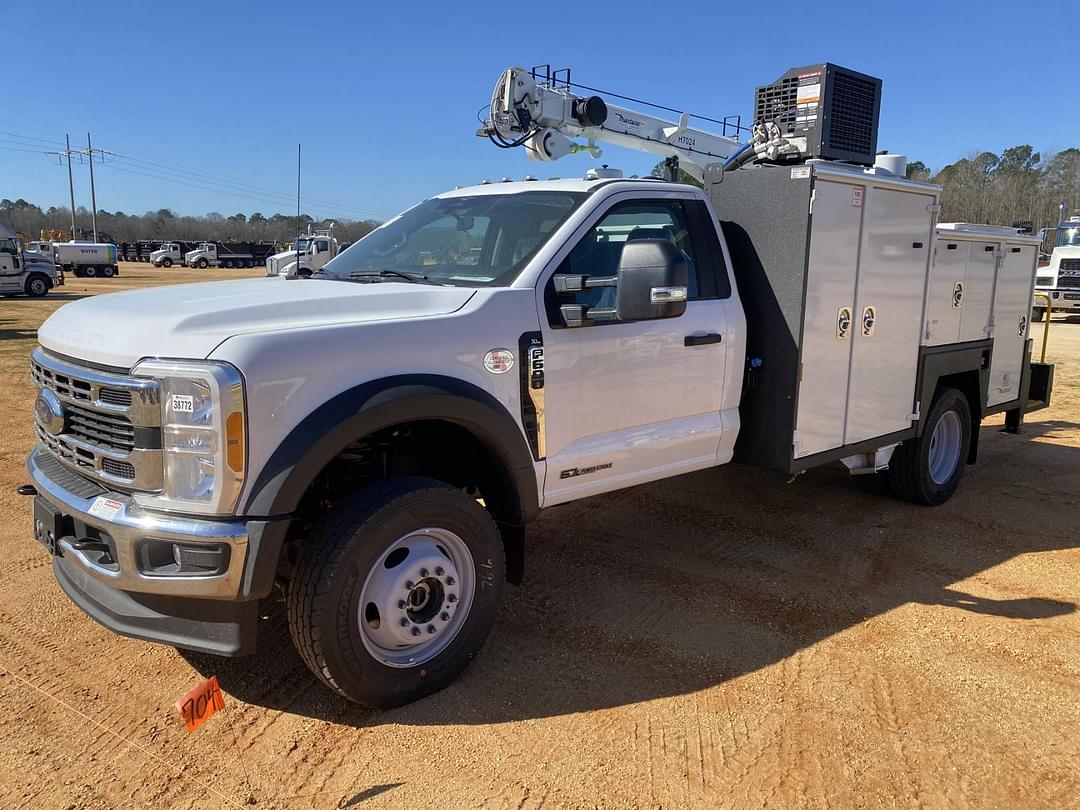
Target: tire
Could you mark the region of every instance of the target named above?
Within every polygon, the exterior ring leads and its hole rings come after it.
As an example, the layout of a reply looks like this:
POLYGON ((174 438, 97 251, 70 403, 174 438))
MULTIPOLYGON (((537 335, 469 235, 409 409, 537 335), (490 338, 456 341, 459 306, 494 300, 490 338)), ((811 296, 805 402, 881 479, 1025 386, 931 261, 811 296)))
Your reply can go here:
POLYGON ((107 265, 102 268, 102 276, 109 278, 113 277, 116 273, 116 269, 112 266, 107 265))
POLYGON ((167 269, 171 267, 173 263, 171 258, 166 258, 162 260, 161 266, 167 269))
POLYGON ((304 268, 298 271, 296 275, 300 278, 304 278, 306 279, 312 277, 312 270, 304 268))
POLYGON ((208 266, 208 262, 206 258, 201 258, 197 260, 196 265, 199 269, 206 269, 208 266))
POLYGON ((26 280, 24 289, 27 295, 33 298, 38 298, 45 297, 48 293, 50 286, 47 280, 38 274, 30 277, 26 280))
POLYGON ((439 690, 451 683, 479 651, 496 618, 505 575, 504 549, 494 520, 472 497, 437 480, 415 477, 399 477, 376 482, 330 512, 309 534, 288 589, 287 600, 290 631, 295 645, 308 667, 324 684, 350 700, 369 707, 385 708, 404 704, 439 690))
POLYGON ((256 265, 255 264, 254 260, 248 260, 244 261, 244 266, 247 268, 252 268, 256 265))
POLYGON ((894 452, 889 469, 889 483, 894 493, 903 498, 918 504, 939 505, 948 500, 956 490, 964 473, 971 441, 972 421, 968 401, 961 392, 953 388, 943 388, 938 391, 928 414, 923 433, 920 437, 904 442, 894 452))
POLYGON ((1046 307, 1033 307, 1031 315, 1031 323, 1038 323, 1043 321, 1046 315, 1046 307))
POLYGON ((85 266, 83 271, 85 277, 93 278, 97 276, 97 266, 85 266))

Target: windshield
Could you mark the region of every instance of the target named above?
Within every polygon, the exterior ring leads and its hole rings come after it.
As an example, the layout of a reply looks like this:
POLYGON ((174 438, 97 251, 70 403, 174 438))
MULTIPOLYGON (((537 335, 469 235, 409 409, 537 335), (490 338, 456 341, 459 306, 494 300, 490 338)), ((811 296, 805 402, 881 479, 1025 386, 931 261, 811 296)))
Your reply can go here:
POLYGON ((1080 246, 1080 225, 1074 225, 1070 222, 1068 226, 1059 227, 1056 242, 1056 246, 1080 246))
POLYGON ((291 250, 300 252, 301 253, 307 252, 311 243, 311 239, 307 238, 302 239, 294 239, 292 245, 291 250))
POLYGON ((505 286, 511 283, 528 261, 554 231, 587 196, 584 192, 529 191, 517 193, 429 199, 383 225, 353 245, 326 265, 324 273, 334 278, 348 278, 356 274, 405 273, 425 276, 435 283, 465 286, 505 286))

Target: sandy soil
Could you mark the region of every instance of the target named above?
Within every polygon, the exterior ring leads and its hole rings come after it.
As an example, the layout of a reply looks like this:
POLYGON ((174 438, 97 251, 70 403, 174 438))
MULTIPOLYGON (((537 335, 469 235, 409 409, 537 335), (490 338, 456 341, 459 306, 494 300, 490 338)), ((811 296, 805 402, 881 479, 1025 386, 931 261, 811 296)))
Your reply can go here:
POLYGON ((1076 807, 1080 778, 1080 321, 1054 321, 1048 358, 1058 363, 1055 406, 1033 415, 1022 437, 1001 434, 999 417, 984 425, 980 457, 952 502, 933 510, 863 494, 836 468, 818 469, 788 484, 782 477, 733 465, 552 510, 530 529, 526 584, 510 589, 497 627, 481 656, 454 686, 424 701, 388 713, 360 710, 317 686, 290 646, 279 602, 266 603, 258 654, 245 660, 210 659, 115 636, 80 613, 54 585, 47 555, 31 536, 29 503, 14 494, 30 439, 31 386, 25 364, 39 323, 65 299, 133 286, 258 272, 165 270, 130 265, 118 279, 76 280, 46 300, 6 299, 0 302, 0 411, 9 415, 0 435, 0 544, 0 734, 7 744, 0 766, 0 806, 46 808, 177 807, 205 808, 462 807, 1076 807), (175 699, 211 672, 220 677, 228 707, 191 736, 172 707, 175 699))

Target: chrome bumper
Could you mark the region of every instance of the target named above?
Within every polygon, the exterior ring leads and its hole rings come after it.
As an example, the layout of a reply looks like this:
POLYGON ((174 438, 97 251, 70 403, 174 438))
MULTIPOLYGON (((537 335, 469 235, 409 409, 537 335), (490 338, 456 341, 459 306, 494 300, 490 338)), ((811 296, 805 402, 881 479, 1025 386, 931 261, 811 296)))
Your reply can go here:
POLYGON ((63 484, 50 478, 42 467, 56 460, 39 446, 28 456, 27 467, 31 482, 40 496, 75 523, 90 527, 111 538, 116 557, 112 565, 100 565, 86 552, 77 548, 80 538, 73 536, 59 537, 55 540, 59 555, 102 584, 121 591, 169 596, 234 600, 241 597, 241 588, 249 546, 248 528, 243 521, 213 521, 190 517, 168 516, 140 509, 125 493, 105 492, 85 498, 66 489, 63 484), (146 541, 172 541, 196 548, 201 544, 216 548, 226 544, 229 552, 225 571, 211 575, 189 574, 168 575, 148 573, 140 562, 137 548, 146 541), (100 510, 91 511, 100 500, 120 504, 100 510))

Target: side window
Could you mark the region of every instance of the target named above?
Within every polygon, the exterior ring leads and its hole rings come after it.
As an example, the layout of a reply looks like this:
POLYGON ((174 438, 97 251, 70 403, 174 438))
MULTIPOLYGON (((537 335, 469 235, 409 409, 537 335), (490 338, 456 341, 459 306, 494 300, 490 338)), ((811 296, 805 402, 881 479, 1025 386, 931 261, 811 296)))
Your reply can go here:
POLYGON ((329 252, 329 242, 326 240, 316 240, 316 247, 318 252, 329 252))
MULTIPOLYGON (((596 277, 615 276, 623 247, 628 241, 640 239, 669 239, 684 253, 688 261, 688 296, 690 301, 717 297, 711 256, 706 255, 707 248, 700 234, 699 213, 691 207, 700 203, 677 200, 633 200, 615 204, 600 221, 584 235, 557 270, 556 274, 578 274, 596 277)), ((561 304, 576 303, 591 307, 614 307, 615 288, 592 288, 573 295, 555 295, 553 281, 549 280, 545 292, 545 303, 551 325, 560 327, 563 322, 558 310, 561 304)))

